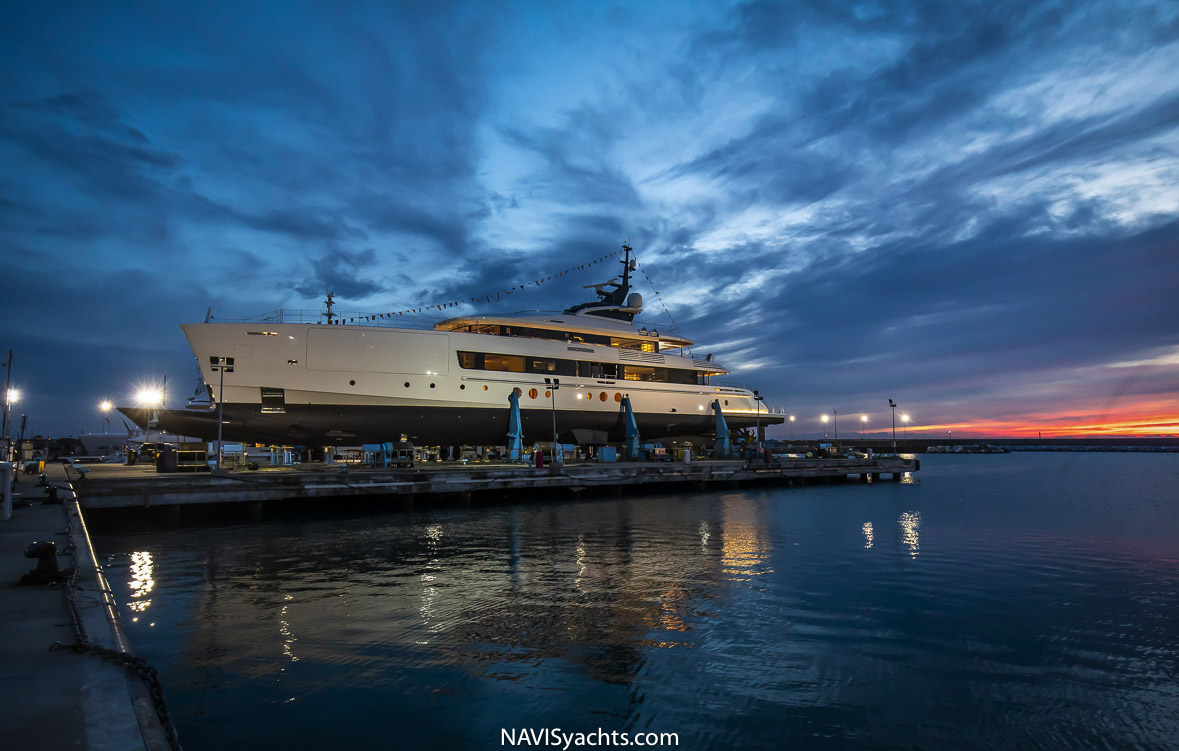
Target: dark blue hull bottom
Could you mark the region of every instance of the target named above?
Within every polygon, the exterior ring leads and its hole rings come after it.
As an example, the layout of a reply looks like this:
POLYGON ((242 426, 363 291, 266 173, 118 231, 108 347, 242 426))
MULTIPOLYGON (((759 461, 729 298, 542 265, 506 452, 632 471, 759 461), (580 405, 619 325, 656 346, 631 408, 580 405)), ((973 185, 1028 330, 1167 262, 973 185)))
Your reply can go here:
MULTIPOLYGON (((228 404, 224 406, 223 438, 228 441, 282 445, 350 445, 396 441, 404 434, 416 445, 502 445, 506 443, 510 409, 463 409, 435 407, 288 405, 284 413, 262 413, 258 405, 228 404)), ((625 440, 625 431, 620 413, 558 411, 557 432, 562 443, 597 444, 625 440)), ((716 421, 712 415, 640 414, 635 415, 642 440, 713 434, 716 421)), ((159 410, 157 428, 180 435, 215 441, 218 431, 218 410, 159 410)), ((521 410, 525 442, 551 441, 553 413, 543 410, 521 410)), ((725 416, 730 430, 754 427, 757 420, 745 417, 725 416)), ((146 425, 147 412, 139 408, 118 408, 141 428, 146 425)), ((782 423, 781 415, 761 415, 761 426, 782 423)))

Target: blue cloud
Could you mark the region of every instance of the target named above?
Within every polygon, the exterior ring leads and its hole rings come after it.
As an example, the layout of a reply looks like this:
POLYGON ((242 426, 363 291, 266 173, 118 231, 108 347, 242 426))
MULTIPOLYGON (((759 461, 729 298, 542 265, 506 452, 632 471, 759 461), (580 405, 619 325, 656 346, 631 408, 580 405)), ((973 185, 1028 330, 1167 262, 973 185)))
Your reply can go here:
MULTIPOLYGON (((188 379, 189 355, 175 323, 200 319, 211 304, 221 316, 251 315, 280 306, 315 308, 329 286, 348 310, 370 305, 377 312, 483 296, 612 251, 627 238, 639 250, 649 319, 671 316, 704 349, 739 364, 776 402, 826 405, 901 395, 944 420, 969 419, 969 409, 1033 409, 1032 383, 1077 399, 1168 392, 1160 373, 1103 369, 1179 343, 1179 315, 1167 280, 1176 279, 1174 175, 1179 168, 1178 12, 1168 4, 966 2, 847 3, 766 1, 705 8, 665 2, 612 10, 593 4, 511 6, 358 4, 342 10, 315 5, 116 8, 10 6, 0 13, 0 249, 6 278, 24 280, 1 304, 7 321, 38 312, 37 334, 11 340, 30 376, 69 398, 38 403, 48 430, 67 432, 93 392, 138 370, 188 379), (119 347, 116 358, 89 351, 87 378, 61 379, 54 364, 81 334, 119 347)), ((497 310, 564 307, 583 298, 588 275, 562 278, 499 302, 497 310)))

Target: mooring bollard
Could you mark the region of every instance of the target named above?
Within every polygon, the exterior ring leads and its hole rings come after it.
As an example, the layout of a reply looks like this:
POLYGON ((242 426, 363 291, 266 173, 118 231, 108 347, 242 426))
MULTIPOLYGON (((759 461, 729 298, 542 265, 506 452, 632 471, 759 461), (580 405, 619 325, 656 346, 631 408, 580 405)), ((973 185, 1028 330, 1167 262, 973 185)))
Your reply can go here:
POLYGON ((51 541, 38 541, 27 546, 24 552, 26 558, 37 558, 38 562, 35 569, 23 575, 20 580, 20 585, 35 585, 52 583, 60 579, 62 575, 58 567, 56 559, 56 544, 51 541))

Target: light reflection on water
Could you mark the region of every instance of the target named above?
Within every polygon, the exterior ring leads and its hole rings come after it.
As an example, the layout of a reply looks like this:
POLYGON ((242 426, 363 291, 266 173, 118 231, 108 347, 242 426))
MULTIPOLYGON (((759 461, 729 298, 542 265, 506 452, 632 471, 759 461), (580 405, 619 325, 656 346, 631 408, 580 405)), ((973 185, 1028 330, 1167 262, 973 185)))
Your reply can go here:
POLYGON ((98 528, 97 544, 128 568, 111 567, 112 584, 130 611, 150 592, 154 622, 127 624, 137 651, 159 667, 185 748, 338 747, 348 743, 466 748, 497 747, 501 726, 674 731, 689 748, 995 748, 1165 748, 1179 733, 1179 522, 1173 496, 1179 455, 1089 455, 1083 467, 1060 455, 922 457, 921 482, 701 493, 423 512, 319 514, 115 534, 98 528))
POLYGON ((151 599, 146 597, 154 587, 152 560, 151 552, 139 551, 130 554, 131 563, 130 568, 131 579, 128 585, 131 600, 125 605, 131 612, 138 614, 132 617, 137 621, 139 615, 151 606, 151 599))
POLYGON ((900 515, 898 521, 901 531, 901 542, 908 547, 910 557, 916 557, 919 553, 919 531, 921 520, 920 512, 905 512, 900 515))

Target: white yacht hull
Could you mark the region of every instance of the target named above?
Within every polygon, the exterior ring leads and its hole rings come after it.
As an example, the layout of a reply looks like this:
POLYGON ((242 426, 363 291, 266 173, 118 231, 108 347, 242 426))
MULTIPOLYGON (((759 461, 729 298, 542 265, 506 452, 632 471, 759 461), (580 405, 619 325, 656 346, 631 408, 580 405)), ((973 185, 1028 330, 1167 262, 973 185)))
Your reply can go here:
MULTIPOLYGON (((643 439, 712 433, 715 422, 713 402, 718 401, 730 429, 782 423, 783 415, 766 413, 746 388, 560 375, 560 389, 547 394, 544 374, 465 369, 459 366, 458 351, 493 352, 508 355, 619 364, 629 363, 684 369, 700 362, 687 357, 568 342, 493 336, 465 332, 309 324, 204 323, 182 326, 216 400, 223 403, 225 440, 310 445, 395 441, 403 434, 419 445, 457 444, 498 445, 506 442, 509 392, 518 388, 526 441, 551 440, 554 409, 562 441, 598 443, 622 438, 621 397, 628 395, 643 439), (233 373, 214 372, 209 358, 234 357, 233 373)), ((209 439, 217 437, 218 414, 215 410, 166 410, 160 413, 161 428, 209 439)), ((143 420, 142 410, 122 410, 137 423, 143 420)))

